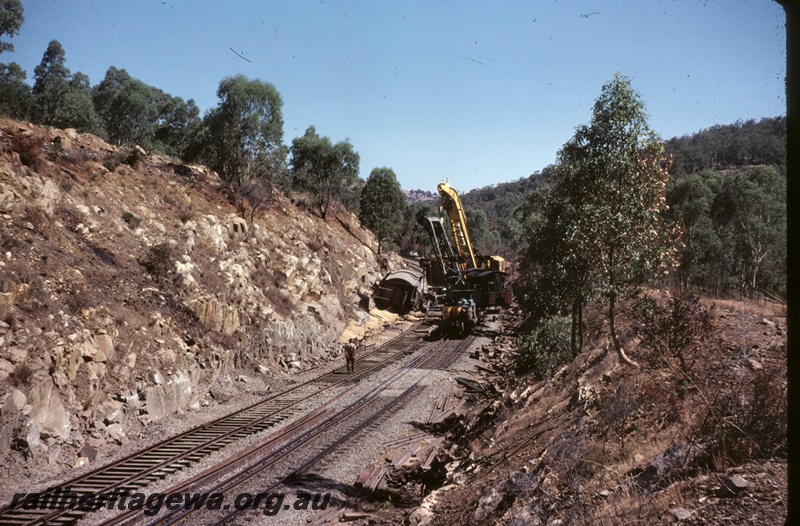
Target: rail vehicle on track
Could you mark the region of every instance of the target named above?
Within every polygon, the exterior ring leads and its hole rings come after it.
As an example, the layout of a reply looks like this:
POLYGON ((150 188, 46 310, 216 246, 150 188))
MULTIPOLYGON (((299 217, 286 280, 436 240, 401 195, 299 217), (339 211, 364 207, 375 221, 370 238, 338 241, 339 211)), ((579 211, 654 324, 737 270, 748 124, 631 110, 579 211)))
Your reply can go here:
POLYGON ((377 306, 385 305, 395 310, 406 311, 421 308, 426 311, 440 309, 442 329, 459 333, 468 333, 475 324, 480 313, 490 307, 508 307, 514 297, 508 284, 504 258, 497 256, 483 256, 473 247, 467 226, 465 212, 457 191, 451 187, 448 180, 443 180, 437 188, 442 199, 441 210, 447 213, 449 229, 445 227, 444 220, 437 217, 423 217, 419 221, 431 240, 433 255, 419 259, 422 272, 406 269, 388 274, 376 288, 374 298, 377 306))

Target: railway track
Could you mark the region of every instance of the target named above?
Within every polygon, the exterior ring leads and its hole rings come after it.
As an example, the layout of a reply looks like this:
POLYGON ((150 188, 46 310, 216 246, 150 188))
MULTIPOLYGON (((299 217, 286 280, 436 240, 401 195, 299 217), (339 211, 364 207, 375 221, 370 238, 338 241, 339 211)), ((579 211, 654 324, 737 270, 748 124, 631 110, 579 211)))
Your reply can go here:
MULTIPOLYGON (((378 347, 369 347, 358 357, 354 374, 347 374, 343 368, 339 368, 276 394, 248 407, 163 441, 116 461, 54 486, 25 499, 7 504, 0 509, 0 525, 27 525, 44 524, 67 525, 75 524, 86 515, 102 496, 102 507, 114 506, 122 494, 139 491, 157 481, 188 468, 213 453, 245 437, 269 430, 307 410, 315 398, 327 395, 329 390, 351 385, 420 348, 429 328, 428 323, 420 322, 407 331, 378 347), (80 502, 87 504, 81 510, 80 502)), ((313 412, 286 426, 278 435, 296 433, 315 423, 323 415, 313 412)))
MULTIPOLYGON (((286 481, 303 473, 404 402, 417 388, 420 382, 433 371, 450 365, 469 344, 471 339, 457 341, 441 340, 417 356, 409 363, 353 401, 333 413, 324 406, 290 429, 282 430, 266 440, 231 458, 198 476, 164 490, 164 494, 203 493, 207 495, 259 494, 268 495, 283 485, 286 481), (382 394, 416 370, 416 378, 395 395, 386 401, 382 394), (272 479, 268 485, 264 486, 263 479, 272 479), (270 474, 283 468, 280 475, 270 474)), ((244 513, 261 511, 249 501, 246 506, 228 506, 212 512, 205 506, 189 507, 183 506, 147 520, 148 526, 177 524, 225 524, 244 513)), ((136 523, 145 519, 141 510, 130 510, 101 524, 105 526, 136 523)))

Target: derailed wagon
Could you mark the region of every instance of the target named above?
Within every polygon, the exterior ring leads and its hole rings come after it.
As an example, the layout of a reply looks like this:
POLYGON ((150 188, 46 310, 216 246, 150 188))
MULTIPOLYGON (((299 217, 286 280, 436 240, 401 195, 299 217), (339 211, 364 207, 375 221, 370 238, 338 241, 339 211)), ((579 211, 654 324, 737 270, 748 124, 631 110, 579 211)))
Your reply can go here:
POLYGON ((421 309, 427 286, 424 274, 418 271, 407 269, 401 269, 387 274, 376 287, 373 297, 376 307, 380 309, 403 313, 421 309))

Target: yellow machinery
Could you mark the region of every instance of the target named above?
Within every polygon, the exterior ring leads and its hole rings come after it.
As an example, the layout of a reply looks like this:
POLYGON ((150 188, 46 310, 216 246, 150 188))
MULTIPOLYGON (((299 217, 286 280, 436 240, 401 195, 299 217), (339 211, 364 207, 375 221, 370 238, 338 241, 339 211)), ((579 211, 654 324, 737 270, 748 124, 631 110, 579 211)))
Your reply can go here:
POLYGON ((465 212, 457 191, 450 186, 449 180, 445 179, 436 187, 442 199, 442 208, 447 213, 454 242, 459 265, 461 269, 487 268, 501 272, 505 272, 505 260, 499 256, 491 256, 487 258, 479 256, 473 248, 468 231, 465 212))
POLYGON ((429 301, 442 307, 442 324, 460 333, 469 332, 476 320, 478 311, 490 306, 509 306, 512 300, 512 292, 506 283, 505 260, 499 256, 483 257, 473 248, 468 229, 465 212, 457 191, 450 186, 446 178, 437 188, 442 199, 442 210, 446 212, 455 249, 451 246, 442 221, 434 217, 420 218, 420 223, 430 235, 435 255, 420 261, 427 276, 429 301))
POLYGON ((448 178, 437 185, 437 189, 442 199, 442 207, 447 213, 456 250, 461 268, 479 268, 471 242, 466 224, 466 216, 457 191, 450 186, 448 178))

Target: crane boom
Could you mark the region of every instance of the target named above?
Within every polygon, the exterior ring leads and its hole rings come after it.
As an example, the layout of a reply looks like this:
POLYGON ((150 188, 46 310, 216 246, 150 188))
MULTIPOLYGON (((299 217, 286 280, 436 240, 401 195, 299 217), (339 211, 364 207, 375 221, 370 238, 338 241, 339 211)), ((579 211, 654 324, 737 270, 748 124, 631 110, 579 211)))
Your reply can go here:
MULTIPOLYGON (((419 224, 422 225, 428 234, 432 242, 436 257, 437 264, 443 280, 445 280, 445 285, 448 290, 454 287, 461 287, 465 284, 465 279, 461 269, 458 264, 454 253, 446 235, 445 230, 439 218, 435 217, 423 217, 418 220, 419 224)), ((432 282, 438 281, 432 278, 432 282)))
POLYGON ((478 265, 469 235, 467 227, 465 213, 457 191, 450 186, 448 178, 437 185, 437 189, 442 199, 442 207, 447 212, 457 254, 460 262, 470 268, 478 268, 478 265))

